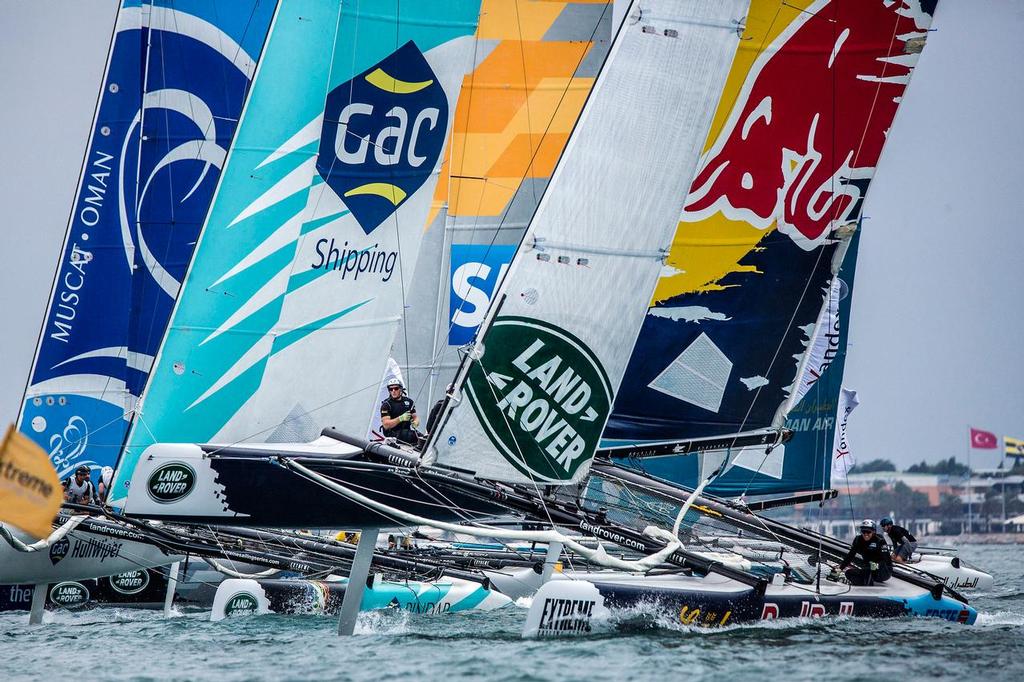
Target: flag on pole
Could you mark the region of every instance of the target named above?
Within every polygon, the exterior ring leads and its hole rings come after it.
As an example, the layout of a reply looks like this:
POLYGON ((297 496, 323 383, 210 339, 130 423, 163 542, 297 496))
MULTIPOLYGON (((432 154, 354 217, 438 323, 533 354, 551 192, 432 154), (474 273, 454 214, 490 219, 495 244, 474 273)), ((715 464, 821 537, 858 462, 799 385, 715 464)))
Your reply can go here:
POLYGON ((0 521, 10 523, 38 539, 48 538, 52 530, 52 523, 62 505, 63 491, 58 476, 46 452, 37 444, 10 426, 0 445, 0 521))
POLYGON ((845 477, 856 463, 850 448, 847 430, 849 414, 860 404, 856 392, 843 388, 840 395, 837 413, 838 425, 834 432, 834 438, 832 460, 832 477, 845 477))
POLYGON ((998 449, 998 438, 994 433, 970 427, 970 447, 976 449, 998 449))
POLYGON ((1004 441, 1005 455, 1009 457, 1019 457, 1024 458, 1024 440, 1008 437, 1004 437, 1004 441))

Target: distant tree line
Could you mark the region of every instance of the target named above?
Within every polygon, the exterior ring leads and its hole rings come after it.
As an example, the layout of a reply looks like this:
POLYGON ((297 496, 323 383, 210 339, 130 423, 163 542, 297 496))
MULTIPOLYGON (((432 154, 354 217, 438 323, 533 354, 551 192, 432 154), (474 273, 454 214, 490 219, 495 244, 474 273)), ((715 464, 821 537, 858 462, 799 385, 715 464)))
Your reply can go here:
POLYGON ((874 472, 897 471, 895 464, 887 459, 874 459, 861 464, 860 462, 850 469, 850 473, 869 473, 874 472))
POLYGON ((906 473, 916 473, 957 476, 967 476, 970 470, 967 466, 956 461, 955 457, 951 457, 945 460, 941 460, 934 464, 929 464, 924 460, 919 464, 912 465, 906 469, 906 473))
MULTIPOLYGON (((925 461, 912 465, 905 470, 906 473, 914 473, 956 476, 966 476, 969 472, 968 466, 958 462, 954 456, 945 460, 941 460, 931 465, 925 461)), ((857 464, 851 468, 850 473, 894 472, 898 470, 896 466, 891 460, 880 458, 857 464)), ((1019 467, 1024 474, 1024 466, 1015 465, 1014 474, 1019 467)))

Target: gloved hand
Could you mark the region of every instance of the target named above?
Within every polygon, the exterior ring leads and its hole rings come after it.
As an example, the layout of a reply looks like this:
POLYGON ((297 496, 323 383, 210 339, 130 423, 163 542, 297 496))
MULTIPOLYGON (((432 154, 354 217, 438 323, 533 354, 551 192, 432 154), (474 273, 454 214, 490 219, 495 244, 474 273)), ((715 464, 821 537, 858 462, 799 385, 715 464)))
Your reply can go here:
POLYGON ((411 415, 407 412, 399 416, 397 419, 400 422, 406 422, 410 421, 411 417, 411 415))

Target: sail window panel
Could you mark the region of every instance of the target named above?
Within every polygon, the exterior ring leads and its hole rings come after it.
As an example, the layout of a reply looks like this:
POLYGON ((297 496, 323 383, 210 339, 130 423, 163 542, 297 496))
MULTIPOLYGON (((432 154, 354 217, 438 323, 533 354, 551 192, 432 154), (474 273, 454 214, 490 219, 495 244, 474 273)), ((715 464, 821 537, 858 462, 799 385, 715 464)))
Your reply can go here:
POLYGON ((720 407, 733 364, 704 332, 698 337, 649 384, 651 388, 680 400, 717 413, 720 407))

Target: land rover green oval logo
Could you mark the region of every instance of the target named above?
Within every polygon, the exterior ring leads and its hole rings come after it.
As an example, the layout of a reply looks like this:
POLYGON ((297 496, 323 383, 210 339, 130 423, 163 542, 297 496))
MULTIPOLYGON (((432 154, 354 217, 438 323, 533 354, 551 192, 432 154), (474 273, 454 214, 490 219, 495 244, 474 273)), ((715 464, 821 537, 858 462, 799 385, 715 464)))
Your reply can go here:
POLYGON ((471 366, 466 384, 467 397, 491 442, 516 469, 535 480, 550 482, 569 482, 579 468, 590 461, 610 412, 612 394, 609 380, 600 362, 585 344, 570 333, 540 320, 510 316, 497 319, 488 331, 483 356, 471 366))
POLYGON ((225 606, 225 616, 244 615, 253 615, 257 613, 258 603, 256 596, 248 592, 240 592, 231 597, 225 606))
POLYGON ((50 600, 56 605, 67 608, 72 608, 80 606, 86 603, 90 597, 88 589, 80 583, 72 581, 66 581, 54 585, 50 592, 50 600))
POLYGON ((164 504, 180 500, 189 494, 195 486, 196 475, 192 467, 180 462, 172 462, 158 467, 149 477, 147 487, 148 494, 154 501, 164 504))
POLYGON ((109 580, 112 588, 121 594, 130 595, 136 594, 144 590, 148 585, 150 580, 148 571, 144 570, 133 570, 110 577, 109 580))

